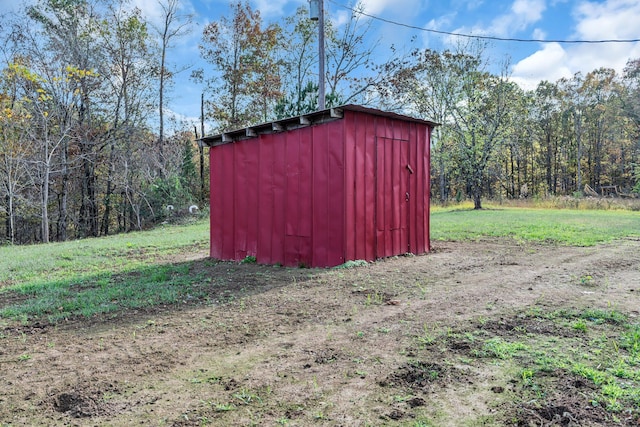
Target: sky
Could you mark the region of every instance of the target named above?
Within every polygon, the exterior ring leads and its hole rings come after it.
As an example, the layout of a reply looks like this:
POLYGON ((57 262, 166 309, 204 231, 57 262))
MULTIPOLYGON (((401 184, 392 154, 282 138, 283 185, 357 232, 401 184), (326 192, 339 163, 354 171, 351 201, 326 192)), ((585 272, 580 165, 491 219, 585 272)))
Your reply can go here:
MULTIPOLYGON (((454 47, 458 38, 433 32, 427 30, 509 39, 542 40, 640 40, 640 0, 378 0, 362 0, 365 14, 395 23, 385 22, 363 15, 364 20, 373 19, 371 30, 371 41, 378 41, 375 54, 379 58, 389 58, 391 44, 398 48, 422 47, 440 50, 454 47)), ((490 40, 487 49, 490 63, 497 73, 507 57, 510 65, 511 79, 526 89, 534 89, 541 80, 554 82, 563 77, 571 78, 577 72, 587 73, 601 67, 613 68, 620 74, 629 59, 640 58, 640 42, 628 43, 592 43, 526 42, 490 40)), ((193 15, 193 31, 178 42, 169 57, 173 64, 186 70, 177 75, 174 89, 170 96, 169 108, 178 118, 198 123, 201 88, 189 79, 190 69, 208 67, 199 57, 198 45, 205 24, 230 14, 229 0, 181 0, 181 13, 193 15)), ((308 5, 307 0, 249 0, 252 7, 260 12, 265 22, 281 22, 297 8, 308 5)), ((337 25, 343 24, 350 14, 348 7, 353 5, 353 0, 324 0, 327 17, 337 25)), ((160 12, 157 0, 130 0, 153 22, 159 22, 160 12)), ((0 0, 0 14, 17 7, 20 2, 13 0, 0 0)))

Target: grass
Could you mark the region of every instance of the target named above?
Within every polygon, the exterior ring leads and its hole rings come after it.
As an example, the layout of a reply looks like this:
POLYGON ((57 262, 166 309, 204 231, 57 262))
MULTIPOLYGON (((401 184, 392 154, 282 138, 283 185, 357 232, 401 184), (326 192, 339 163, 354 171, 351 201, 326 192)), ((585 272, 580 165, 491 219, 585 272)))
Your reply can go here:
MULTIPOLYGON (((160 226, 152 230, 98 238, 40 245, 0 247, 0 317, 27 322, 37 318, 45 318, 51 322, 75 316, 89 316, 130 308, 139 308, 200 298, 196 285, 204 278, 190 273, 190 264, 171 264, 165 260, 176 254, 208 246, 208 224, 205 219, 189 224, 160 226)), ((476 211, 463 204, 452 207, 432 207, 431 236, 433 240, 471 240, 489 237, 508 237, 521 241, 553 242, 561 244, 587 246, 631 236, 640 236, 640 212, 628 210, 598 210, 544 209, 497 207, 476 211)), ((380 304, 374 295, 367 301, 371 304, 380 304)), ((587 326, 578 322, 575 327, 586 331, 587 326)), ((248 257, 243 263, 254 263, 254 257, 248 257)), ((347 262, 342 268, 351 267, 347 262)))
POLYGON ((203 276, 190 272, 191 262, 172 264, 161 261, 175 253, 201 248, 208 244, 208 224, 205 220, 187 225, 167 225, 148 231, 131 233, 100 238, 40 245, 0 247, 0 317, 26 322, 39 318, 54 322, 76 316, 90 317, 96 314, 113 312, 124 309, 139 308, 196 299, 202 296, 196 285, 203 280, 203 276), (3 304, 3 300, 11 302, 3 304))
POLYGON ((502 207, 494 208, 490 206, 486 209, 476 211, 461 204, 461 206, 442 208, 433 208, 431 216, 431 239, 436 240, 452 240, 456 241, 473 240, 489 237, 509 237, 519 241, 546 242, 576 246, 591 246, 626 237, 640 237, 640 212, 633 211, 609 210, 538 209, 502 207))
POLYGON ((125 272, 157 263, 159 258, 182 251, 187 251, 192 247, 202 247, 208 245, 208 223, 205 219, 188 225, 163 225, 151 230, 103 237, 42 245, 8 246, 0 246, 0 288, 9 286, 13 288, 57 281, 77 281, 82 282, 84 278, 107 272, 114 273, 125 272))
MULTIPOLYGON (((568 333, 556 335, 527 332, 525 327, 516 335, 499 330, 489 331, 473 327, 469 330, 452 331, 438 336, 426 351, 446 347, 448 338, 455 337, 457 343, 466 342, 474 364, 487 366, 498 377, 497 370, 503 371, 511 384, 519 384, 513 390, 515 400, 524 405, 540 408, 545 406, 547 399, 557 398, 549 393, 554 390, 563 390, 565 385, 554 381, 576 382, 570 378, 580 378, 593 386, 580 388, 579 394, 585 401, 585 405, 600 406, 614 416, 622 413, 640 417, 640 324, 616 310, 597 310, 585 309, 580 310, 527 313, 516 314, 508 323, 549 321, 568 333), (577 333, 570 333, 571 326, 566 324, 567 320, 581 322, 585 328, 577 333)), ((450 360, 445 359, 443 363, 455 364, 457 355, 452 355, 450 360)))
POLYGON ((189 275, 189 264, 174 266, 147 267, 136 270, 136 274, 131 276, 114 275, 103 273, 92 278, 87 278, 81 283, 72 283, 63 280, 42 284, 34 284, 17 289, 17 294, 23 293, 28 296, 23 301, 0 309, 0 316, 21 320, 25 322, 31 319, 46 317, 48 321, 54 323, 60 320, 78 316, 89 317, 100 313, 172 303, 199 298, 204 295, 193 285, 202 280, 201 276, 189 275))

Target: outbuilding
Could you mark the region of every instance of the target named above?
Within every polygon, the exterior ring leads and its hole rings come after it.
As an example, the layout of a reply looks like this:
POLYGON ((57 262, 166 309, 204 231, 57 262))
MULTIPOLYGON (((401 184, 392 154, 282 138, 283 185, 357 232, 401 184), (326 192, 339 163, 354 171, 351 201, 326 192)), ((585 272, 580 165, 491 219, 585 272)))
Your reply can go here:
POLYGON ((424 253, 429 251, 430 137, 435 123, 428 121, 356 105, 347 105, 202 138, 202 142, 210 147, 210 211, 211 257, 223 260, 242 260, 250 256, 255 257, 258 263, 292 266, 327 267, 339 265, 351 260, 371 260, 408 253, 424 253))

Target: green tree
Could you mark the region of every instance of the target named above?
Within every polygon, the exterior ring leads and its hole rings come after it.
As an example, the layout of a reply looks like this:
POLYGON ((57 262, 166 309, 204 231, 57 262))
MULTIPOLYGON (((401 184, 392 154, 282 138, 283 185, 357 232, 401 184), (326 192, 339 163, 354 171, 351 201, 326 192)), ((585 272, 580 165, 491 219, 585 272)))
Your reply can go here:
POLYGON ((145 127, 154 109, 153 87, 154 77, 153 65, 155 61, 150 46, 151 42, 147 26, 138 9, 128 10, 120 4, 110 6, 106 15, 99 25, 100 44, 103 55, 100 74, 110 76, 100 97, 104 120, 107 126, 106 143, 108 147, 108 157, 105 162, 106 188, 104 189, 101 228, 101 234, 109 234, 114 222, 114 206, 117 201, 124 211, 118 212, 123 232, 132 228, 132 208, 129 203, 140 203, 134 189, 139 185, 133 182, 132 170, 137 166, 130 165, 132 146, 143 135, 138 130, 145 127), (115 191, 120 188, 120 195, 115 191))
POLYGON ((207 102, 212 117, 216 122, 218 129, 223 130, 242 127, 265 119, 268 106, 274 104, 281 96, 276 84, 279 80, 279 71, 278 62, 274 55, 280 28, 276 25, 269 25, 264 29, 259 11, 254 11, 245 1, 232 4, 232 15, 210 23, 204 28, 202 42, 200 48, 203 58, 212 64, 216 74, 206 80, 211 97, 207 102))
POLYGON ((455 162, 458 176, 464 181, 467 194, 472 197, 475 209, 482 209, 481 201, 488 177, 490 162, 503 140, 509 117, 508 102, 516 90, 515 84, 507 82, 506 74, 495 76, 486 71, 486 64, 483 59, 483 45, 470 45, 454 51, 437 52, 432 50, 426 50, 417 56, 421 70, 428 74, 440 74, 432 83, 440 85, 431 91, 434 112, 438 111, 452 144, 452 160, 455 162))

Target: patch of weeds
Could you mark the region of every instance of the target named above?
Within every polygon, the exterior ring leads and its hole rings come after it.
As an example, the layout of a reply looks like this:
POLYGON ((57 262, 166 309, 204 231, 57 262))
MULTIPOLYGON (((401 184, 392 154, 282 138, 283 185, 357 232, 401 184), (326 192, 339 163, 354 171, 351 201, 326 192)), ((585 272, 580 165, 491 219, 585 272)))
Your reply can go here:
POLYGON ((622 333, 620 337, 620 347, 626 350, 633 359, 640 359, 640 324, 639 324, 629 326, 627 330, 622 333))
POLYGON ((526 385, 531 384, 534 375, 534 371, 532 369, 526 368, 522 370, 520 375, 523 383, 526 385))
POLYGON ((578 284, 581 286, 587 286, 591 287, 596 285, 596 284, 592 275, 586 274, 587 275, 582 275, 578 280, 578 284))
POLYGON ((369 264, 367 261, 363 260, 352 260, 344 263, 340 265, 333 267, 335 269, 348 269, 368 266, 369 264))
POLYGON ((314 419, 319 420, 323 420, 327 419, 325 414, 322 412, 316 412, 313 416, 314 419))
POLYGON ((193 384, 214 384, 219 383, 222 379, 221 377, 217 376, 211 376, 209 377, 202 378, 198 377, 191 378, 190 377, 189 382, 193 384))
POLYGON ((229 403, 217 403, 212 405, 214 410, 217 412, 226 412, 235 410, 236 408, 233 404, 229 403))
POLYGON ((594 368, 578 362, 574 364, 571 368, 571 372, 575 374, 583 377, 591 381, 596 385, 605 384, 609 382, 609 376, 604 372, 597 368, 594 368))
POLYGON ((31 360, 32 356, 28 354, 23 354, 18 357, 19 362, 20 361, 26 361, 31 360))
POLYGON ((247 255, 244 259, 239 262, 242 264, 253 264, 257 263, 257 258, 254 256, 247 255))
POLYGON ((587 309, 578 314, 578 318, 579 317, 583 319, 588 320, 597 324, 603 323, 618 324, 622 324, 626 322, 628 318, 626 315, 616 310, 588 309, 587 309))
POLYGON ((410 394, 408 395, 397 395, 393 397, 393 400, 398 403, 400 403, 408 401, 414 398, 414 396, 410 394))
POLYGON ((520 386, 513 389, 515 400, 513 410, 516 414, 514 418, 509 418, 510 410, 504 412, 508 424, 529 425, 528 421, 539 422, 573 422, 577 425, 588 425, 608 420, 640 420, 640 324, 628 324, 628 316, 616 309, 584 309, 570 309, 547 312, 537 309, 497 321, 490 319, 484 322, 474 321, 469 327, 436 335, 426 328, 414 338, 430 356, 435 351, 446 351, 440 371, 413 362, 402 368, 386 380, 393 385, 423 389, 435 380, 428 373, 433 369, 437 384, 441 384, 443 375, 448 379, 460 374, 450 371, 449 357, 455 358, 461 351, 465 357, 476 357, 474 361, 462 362, 474 365, 492 363, 491 369, 513 378, 511 382, 520 386), (486 359, 505 361, 500 363, 491 362, 486 359), (526 342, 522 337, 526 333, 526 342))
POLYGON ((516 342, 513 343, 505 341, 499 337, 487 339, 482 348, 482 354, 486 355, 486 357, 493 357, 501 359, 510 359, 519 352, 524 350, 528 350, 528 346, 522 343, 516 342))
POLYGON ((237 400, 240 404, 244 405, 248 405, 253 403, 262 401, 260 397, 255 393, 243 388, 238 392, 233 394, 233 398, 237 400))
POLYGON ((376 291, 374 292, 367 293, 366 301, 365 302, 365 306, 380 305, 384 304, 384 295, 376 291))
POLYGON ((433 345, 437 339, 437 335, 433 334, 427 325, 428 324, 423 324, 422 330, 422 334, 415 338, 420 348, 424 348, 433 345))
POLYGON ((585 320, 583 319, 578 319, 577 321, 573 323, 572 328, 577 331, 585 333, 587 332, 587 324, 585 320))

